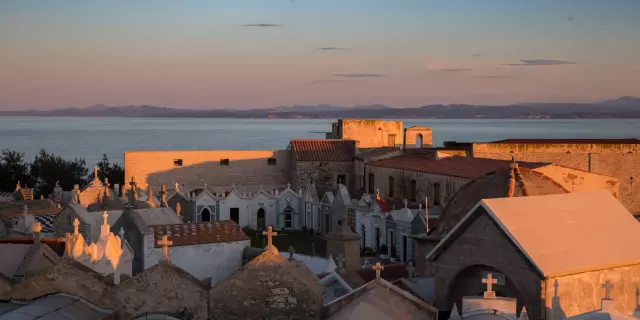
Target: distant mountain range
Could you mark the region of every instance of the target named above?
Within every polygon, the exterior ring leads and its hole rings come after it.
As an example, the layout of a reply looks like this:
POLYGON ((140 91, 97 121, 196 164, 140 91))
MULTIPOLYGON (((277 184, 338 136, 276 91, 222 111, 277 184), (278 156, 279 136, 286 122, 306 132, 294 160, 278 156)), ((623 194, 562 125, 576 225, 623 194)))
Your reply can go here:
POLYGON ((30 110, 26 111, 0 111, 0 116, 47 116, 70 117, 130 117, 235 118, 283 118, 288 119, 303 118, 307 119, 318 118, 389 118, 408 119, 412 118, 423 119, 468 119, 473 118, 496 119, 589 119, 612 118, 640 118, 640 98, 628 97, 622 97, 618 99, 595 103, 526 103, 502 106, 478 105, 430 105, 412 108, 394 108, 383 105, 368 105, 349 107, 327 105, 297 106, 282 106, 274 108, 242 110, 226 109, 200 110, 160 107, 144 105, 140 106, 125 106, 115 107, 103 105, 96 105, 84 108, 66 108, 43 111, 30 110))

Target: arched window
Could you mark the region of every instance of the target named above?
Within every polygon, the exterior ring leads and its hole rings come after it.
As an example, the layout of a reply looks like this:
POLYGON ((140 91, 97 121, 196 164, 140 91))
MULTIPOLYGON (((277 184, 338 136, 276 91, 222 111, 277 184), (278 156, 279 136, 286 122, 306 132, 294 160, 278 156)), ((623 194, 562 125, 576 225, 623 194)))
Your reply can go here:
POLYGON ((201 221, 211 221, 211 213, 208 208, 204 208, 201 212, 201 221))
POLYGON ((370 194, 375 194, 376 190, 375 189, 375 177, 373 173, 371 172, 368 177, 369 191, 370 194))
POLYGON ((433 205, 438 206, 440 205, 441 193, 441 187, 439 182, 435 182, 437 183, 434 183, 434 194, 433 205))
POLYGON ((413 178, 410 182, 410 186, 409 191, 410 189, 410 195, 409 197, 410 201, 415 202, 417 198, 417 185, 416 180, 413 180, 413 178))
POLYGON ((423 137, 421 133, 418 133, 416 136, 416 147, 421 148, 423 148, 424 144, 423 139, 423 137))
POLYGON ((390 197, 394 197, 395 181, 394 177, 390 176, 389 175, 388 182, 388 196, 390 197))

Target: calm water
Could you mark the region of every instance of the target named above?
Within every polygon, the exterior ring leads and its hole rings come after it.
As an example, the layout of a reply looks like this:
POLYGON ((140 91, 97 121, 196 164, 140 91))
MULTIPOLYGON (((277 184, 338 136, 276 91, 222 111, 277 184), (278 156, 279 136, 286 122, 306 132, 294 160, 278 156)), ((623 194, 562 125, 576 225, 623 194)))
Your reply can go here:
MULTIPOLYGON (((227 149, 284 149, 291 138, 324 138, 323 132, 330 131, 332 119, 313 120, 265 119, 170 119, 148 118, 68 118, 46 117, 0 117, 0 149, 11 149, 26 153, 30 161, 41 147, 67 158, 81 157, 87 160, 88 165, 94 165, 105 152, 111 160, 122 162, 124 150, 227 149)), ((420 125, 433 128, 433 143, 440 146, 444 140, 471 141, 489 141, 512 138, 640 138, 640 119, 618 120, 483 120, 471 119, 449 120, 413 120, 404 120, 405 126, 420 125)))

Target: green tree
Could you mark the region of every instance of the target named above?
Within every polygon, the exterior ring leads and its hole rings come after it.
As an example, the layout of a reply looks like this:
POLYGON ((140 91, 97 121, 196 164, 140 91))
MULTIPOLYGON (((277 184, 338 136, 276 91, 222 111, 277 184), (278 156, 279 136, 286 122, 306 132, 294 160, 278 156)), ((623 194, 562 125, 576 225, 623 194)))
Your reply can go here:
MULTIPOLYGON (((118 184, 127 183, 124 179, 124 169, 117 163, 111 164, 106 154, 103 154, 101 161, 96 165, 99 169, 98 176, 103 182, 105 178, 108 178, 110 184, 113 186, 114 183, 120 183, 118 184)), ((88 180, 90 181, 94 179, 94 176, 93 172, 89 175, 88 180)))
POLYGON ((29 163, 25 161, 24 154, 16 151, 5 150, 4 149, 0 155, 0 190, 9 191, 13 191, 18 181, 24 186, 25 184, 32 186, 31 176, 29 174, 29 163))
POLYGON ((46 196, 52 192, 56 181, 58 181, 63 190, 71 190, 75 184, 83 184, 88 173, 88 170, 84 159, 75 158, 74 160, 66 160, 52 153, 48 153, 45 149, 41 149, 30 166, 30 174, 35 183, 34 186, 38 193, 46 196))

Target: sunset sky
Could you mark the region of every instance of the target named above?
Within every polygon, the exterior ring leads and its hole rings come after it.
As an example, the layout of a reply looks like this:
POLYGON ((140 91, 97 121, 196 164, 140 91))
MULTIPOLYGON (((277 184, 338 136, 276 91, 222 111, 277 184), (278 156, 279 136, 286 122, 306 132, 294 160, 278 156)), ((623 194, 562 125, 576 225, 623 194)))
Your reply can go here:
POLYGON ((299 104, 306 105, 326 104, 343 105, 385 104, 396 108, 440 103, 501 104, 540 101, 599 101, 626 95, 640 96, 640 0, 535 0, 441 0, 234 0, 178 1, 2 0, 0 4, 0 110, 45 109, 88 106, 93 104, 124 105, 147 104, 180 108, 257 108, 299 104))

